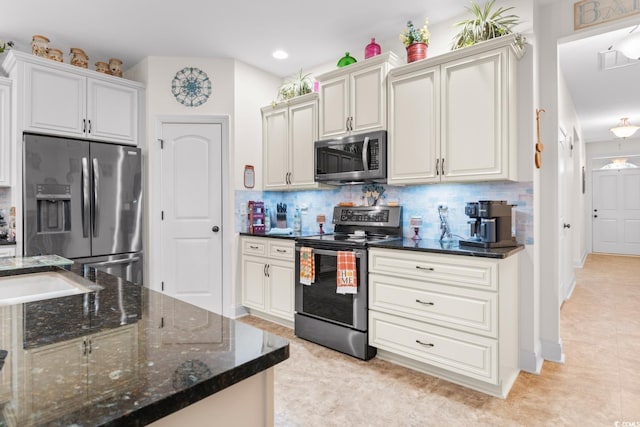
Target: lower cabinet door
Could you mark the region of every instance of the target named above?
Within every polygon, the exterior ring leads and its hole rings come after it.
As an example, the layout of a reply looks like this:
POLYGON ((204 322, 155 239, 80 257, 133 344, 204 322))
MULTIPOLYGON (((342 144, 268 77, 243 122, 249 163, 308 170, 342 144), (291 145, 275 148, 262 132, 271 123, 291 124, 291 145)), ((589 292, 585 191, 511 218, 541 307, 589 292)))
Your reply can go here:
POLYGON ((380 349, 389 351, 399 355, 465 376, 493 384, 498 384, 498 367, 497 340, 444 328, 429 324, 370 310, 369 315, 369 344, 380 349))
POLYGON ((87 367, 84 343, 87 338, 83 337, 77 339, 47 346, 37 349, 28 351, 28 368, 26 378, 29 383, 26 389, 31 391, 30 399, 31 405, 31 412, 44 412, 49 413, 53 416, 56 412, 74 405, 81 406, 87 399, 87 367))
POLYGON ((125 385, 136 378, 138 365, 138 347, 137 324, 121 327, 102 333, 91 336, 88 355, 89 369, 88 384, 90 397, 99 397, 97 391, 108 394, 125 385))
POLYGON ((291 265, 291 262, 281 262, 271 261, 268 268, 269 312, 273 315, 281 317, 287 320, 293 321, 294 315, 294 270, 291 265))
POLYGON ((265 297, 264 286, 266 274, 266 260, 263 258, 247 256, 242 256, 242 304, 247 307, 261 310, 265 310, 265 297))

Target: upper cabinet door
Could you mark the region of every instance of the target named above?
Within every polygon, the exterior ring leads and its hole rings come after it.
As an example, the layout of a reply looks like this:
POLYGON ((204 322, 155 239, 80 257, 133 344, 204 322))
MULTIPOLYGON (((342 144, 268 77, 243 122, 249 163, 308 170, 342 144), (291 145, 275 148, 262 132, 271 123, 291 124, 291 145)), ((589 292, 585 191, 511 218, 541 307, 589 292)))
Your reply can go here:
POLYGON ((0 187, 7 187, 11 185, 11 135, 10 131, 11 117, 11 80, 0 77, 0 187))
POLYGON ((508 178, 509 125, 507 111, 509 104, 508 94, 509 80, 507 69, 507 48, 494 51, 486 52, 443 64, 442 143, 443 180, 461 181, 489 179, 491 180, 508 178))
POLYGON ((23 109, 25 119, 24 126, 26 131, 42 132, 67 136, 84 137, 86 129, 86 77, 66 71, 45 67, 35 64, 26 64, 25 73, 25 102, 23 109))
POLYGON ((126 143, 135 145, 137 141, 138 129, 138 89, 120 85, 100 80, 88 79, 87 116, 87 137, 96 139, 126 143))
POLYGON ((290 155, 289 168, 291 172, 290 181, 290 185, 292 189, 304 188, 313 188, 318 186, 314 180, 314 142, 318 137, 318 102, 316 98, 311 101, 289 107, 289 130, 290 134, 289 143, 290 146, 289 151, 290 155))
POLYGON ((288 164, 288 111, 287 106, 263 113, 263 161, 264 165, 263 184, 265 190, 283 189, 287 189, 289 171, 288 164))
POLYGON ((436 66, 397 76, 391 76, 389 80, 389 113, 387 158, 388 162, 388 183, 399 185, 435 182, 440 181, 439 171, 440 145, 440 67, 436 66))
POLYGON ((347 120, 349 116, 349 100, 348 96, 349 92, 349 76, 345 75, 327 81, 322 83, 320 87, 320 96, 322 100, 320 110, 320 138, 325 139, 341 135, 348 133, 348 129, 347 120))
POLYGON ((350 131, 358 133, 368 131, 372 131, 386 128, 386 92, 385 79, 387 68, 384 64, 381 64, 358 71, 350 74, 350 111, 351 120, 350 131))

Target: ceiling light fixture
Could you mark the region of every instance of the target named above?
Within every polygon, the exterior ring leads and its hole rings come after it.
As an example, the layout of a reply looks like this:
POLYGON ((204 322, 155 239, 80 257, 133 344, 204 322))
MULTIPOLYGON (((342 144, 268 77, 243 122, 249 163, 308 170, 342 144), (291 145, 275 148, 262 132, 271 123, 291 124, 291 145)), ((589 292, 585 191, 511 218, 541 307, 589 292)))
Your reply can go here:
POLYGON ((614 49, 620 52, 625 56, 631 59, 638 60, 640 59, 640 31, 636 31, 637 25, 632 32, 617 43, 613 47, 614 49))
POLYGON ((282 50, 277 50, 272 53, 272 56, 277 59, 284 59, 288 58, 288 53, 282 50))
POLYGON ((626 117, 620 119, 620 122, 615 127, 610 128, 611 133, 612 131, 616 137, 621 138, 627 138, 633 135, 640 127, 638 126, 631 125, 628 118, 626 117))

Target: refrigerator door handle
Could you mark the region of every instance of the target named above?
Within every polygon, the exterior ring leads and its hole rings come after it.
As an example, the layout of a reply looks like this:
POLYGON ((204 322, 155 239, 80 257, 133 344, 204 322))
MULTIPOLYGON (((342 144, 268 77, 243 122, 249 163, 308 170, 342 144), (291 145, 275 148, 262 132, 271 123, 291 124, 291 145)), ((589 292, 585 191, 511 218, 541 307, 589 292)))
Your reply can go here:
POLYGON ((94 204, 93 219, 93 237, 99 237, 99 226, 100 212, 99 199, 100 181, 98 159, 93 157, 93 182, 94 186, 93 191, 93 199, 94 204))
POLYGON ((88 159, 87 157, 82 157, 82 175, 81 179, 82 183, 81 191, 82 205, 82 213, 81 211, 83 237, 85 238, 89 237, 89 227, 90 205, 89 193, 90 191, 90 181, 88 159))

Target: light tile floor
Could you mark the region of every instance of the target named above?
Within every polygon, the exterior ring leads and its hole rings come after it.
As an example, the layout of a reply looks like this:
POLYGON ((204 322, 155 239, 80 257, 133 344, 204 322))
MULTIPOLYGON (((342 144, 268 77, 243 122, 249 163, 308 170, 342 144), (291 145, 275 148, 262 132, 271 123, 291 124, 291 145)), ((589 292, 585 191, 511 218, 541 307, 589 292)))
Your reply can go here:
POLYGON ((548 426, 555 425, 590 426, 615 426, 616 421, 640 426, 640 257, 621 257, 591 254, 582 269, 576 270, 577 284, 571 297, 561 308, 561 331, 566 359, 565 364, 545 362, 540 376, 521 372, 507 399, 499 399, 417 372, 377 359, 365 362, 341 354, 295 337, 292 330, 254 317, 247 317, 241 320, 290 339, 290 359, 276 366, 275 385, 275 426, 438 426, 447 425, 502 426, 548 426))

